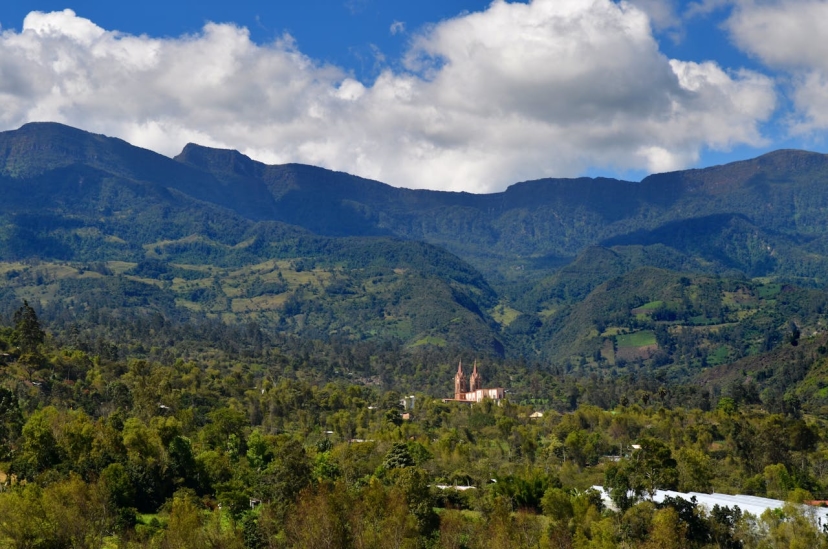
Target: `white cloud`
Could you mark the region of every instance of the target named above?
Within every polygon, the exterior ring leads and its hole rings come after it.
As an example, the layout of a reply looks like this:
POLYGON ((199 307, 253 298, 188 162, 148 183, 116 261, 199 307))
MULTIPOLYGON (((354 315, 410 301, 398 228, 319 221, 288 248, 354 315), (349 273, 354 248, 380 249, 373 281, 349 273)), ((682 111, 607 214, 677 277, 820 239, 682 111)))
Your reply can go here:
POLYGON ((649 17, 654 27, 659 30, 672 29, 679 27, 681 24, 681 20, 677 12, 677 0, 629 0, 630 3, 645 12, 649 17))
POLYGON ((394 21, 391 25, 389 30, 390 34, 395 35, 400 34, 405 32, 405 23, 400 21, 394 21))
POLYGON ((796 115, 791 122, 791 133, 796 134, 808 134, 822 130, 828 129, 828 75, 823 71, 814 70, 796 77, 792 97, 796 111, 796 115))
POLYGON ((176 154, 187 141, 238 149, 266 162, 307 162, 374 178, 396 185, 487 192, 525 178, 578 175, 590 167, 620 170, 661 170, 683 168, 695 162, 701 149, 763 142, 758 126, 771 115, 776 100, 772 82, 768 77, 746 71, 727 72, 712 62, 700 64, 667 59, 659 50, 646 14, 630 4, 601 0, 537 0, 525 5, 497 0, 484 12, 465 14, 432 26, 415 38, 405 61, 407 71, 384 70, 374 82, 359 83, 339 68, 320 64, 302 54, 289 35, 267 46, 252 43, 245 28, 209 23, 199 34, 161 39, 107 31, 69 11, 29 14, 21 30, 0 33, 0 125, 9 129, 31 120, 55 120, 120 137, 167 154, 176 154))
POLYGON ((828 41, 828 0, 775 0, 759 2, 751 0, 740 0, 726 24, 736 45, 768 66, 788 73, 794 112, 790 121, 791 133, 799 134, 828 129, 828 41))
POLYGON ((785 0, 768 2, 741 2, 726 24, 737 45, 744 50, 758 57, 769 66, 781 68, 818 68, 822 70, 828 70, 828 1, 804 0, 785 0))

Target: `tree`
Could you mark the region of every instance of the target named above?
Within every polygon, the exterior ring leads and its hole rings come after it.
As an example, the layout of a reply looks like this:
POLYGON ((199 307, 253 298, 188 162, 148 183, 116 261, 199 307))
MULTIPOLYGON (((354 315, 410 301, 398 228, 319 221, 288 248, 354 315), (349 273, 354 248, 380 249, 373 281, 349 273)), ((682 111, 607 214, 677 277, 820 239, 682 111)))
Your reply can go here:
POLYGON ((42 329, 36 313, 32 307, 24 299, 24 304, 14 313, 13 320, 15 326, 12 339, 17 346, 22 356, 32 356, 38 354, 38 347, 45 341, 45 333, 42 329))
POLYGON ((323 485, 319 490, 305 490, 298 501, 296 510, 290 515, 286 525, 286 530, 291 547, 298 549, 338 549, 348 547, 346 523, 343 519, 344 510, 337 505, 335 496, 323 485))
POLYGON ((67 479, 43 488, 31 482, 20 489, 2 493, 0 500, 0 536, 5 546, 26 548, 91 547, 103 547, 105 533, 112 530, 113 517, 105 492, 93 484, 87 484, 74 475, 67 479))
POLYGON ((635 450, 630 460, 634 482, 641 487, 653 497, 658 489, 675 489, 678 482, 677 462, 672 457, 671 452, 665 444, 655 439, 646 437, 639 440, 640 449, 635 450))
POLYGON ((292 503, 301 490, 307 486, 312 480, 312 471, 311 464, 301 443, 284 435, 276 437, 273 452, 274 458, 267 466, 263 472, 261 478, 260 492, 266 498, 275 503, 286 505, 292 503))
POLYGON ((417 535, 417 518, 410 513, 406 496, 399 487, 386 488, 378 479, 372 479, 358 494, 349 506, 348 521, 352 530, 352 546, 356 549, 388 549, 412 546, 408 545, 417 535))
POLYGON ((409 467, 415 465, 415 462, 409 451, 408 447, 405 443, 397 442, 392 445, 392 447, 386 455, 383 465, 386 469, 391 469, 409 467))
POLYGON ((119 463, 114 463, 109 465, 101 472, 99 480, 102 487, 106 492, 111 503, 117 507, 122 508, 132 507, 134 502, 135 494, 135 488, 131 482, 123 465, 119 463))
POLYGON ((195 489, 200 487, 198 481, 198 468, 193 454, 192 445, 188 438, 180 436, 176 436, 170 442, 167 448, 168 466, 168 474, 172 479, 176 486, 184 486, 195 489))
POLYGON ((17 398, 10 390, 0 387, 0 460, 8 459, 11 452, 13 443, 19 435, 23 424, 23 418, 19 406, 17 398))
POLYGON ((605 471, 604 485, 612 501, 620 511, 624 511, 630 508, 641 497, 641 491, 632 481, 630 477, 630 468, 625 459, 618 463, 611 463, 605 471))
POLYGON ((203 547, 207 545, 202 526, 204 518, 202 510, 196 500, 191 493, 185 490, 179 490, 174 496, 172 503, 169 521, 163 536, 163 546, 172 549, 185 549, 203 547))
POLYGON ((546 491, 541 502, 542 507, 545 515, 550 517, 554 521, 565 524, 574 514, 574 512, 570 496, 568 492, 560 488, 552 487, 546 491))
POLYGON ((712 540, 722 549, 741 549, 743 545, 742 541, 736 538, 735 533, 742 519, 742 513, 738 505, 733 508, 714 505, 710 515, 711 534, 712 540))
POLYGON ((652 498, 658 489, 676 489, 679 478, 676 460, 674 460, 668 447, 656 439, 645 437, 639 440, 640 448, 634 451, 631 457, 609 465, 605 472, 605 485, 610 497, 620 510, 626 510, 636 503, 645 492, 652 498))
POLYGON ((679 488, 684 491, 708 492, 712 491, 712 484, 713 472, 711 466, 711 460, 708 455, 699 449, 687 447, 683 447, 677 453, 677 468, 679 475, 679 488))
POLYGON ((687 530, 687 526, 680 521, 678 512, 673 507, 666 507, 655 512, 652 519, 652 529, 648 541, 643 547, 657 549, 681 549, 687 546, 686 534, 687 530))
POLYGON ((389 476, 396 486, 401 489, 405 496, 410 512, 417 520, 417 527, 421 534, 430 535, 439 525, 439 518, 433 509, 433 498, 429 489, 429 479, 428 474, 424 469, 417 467, 407 467, 403 468, 392 469, 389 476))
POLYGON ((825 549, 828 545, 828 539, 821 530, 818 519, 814 511, 789 503, 779 510, 767 510, 759 517, 768 534, 768 543, 762 547, 794 549, 825 549))
POLYGON ((793 346, 798 346, 799 340, 801 336, 801 332, 799 328, 795 322, 791 321, 789 327, 788 342, 793 346))
POLYGON ((24 305, 15 312, 13 319, 15 327, 12 333, 12 343, 17 347, 19 354, 19 362, 24 368, 30 380, 36 365, 40 363, 41 356, 39 352, 39 347, 43 342, 45 338, 45 333, 41 328, 38 318, 33 308, 29 305, 27 301, 24 301, 24 305))
POLYGON ((251 467, 257 471, 261 471, 269 464, 273 457, 269 442, 259 429, 254 429, 248 438, 246 456, 251 467))
POLYGON ((29 418, 22 430, 22 442, 20 450, 15 457, 12 463, 11 471, 23 478, 31 479, 44 470, 59 463, 62 459, 61 451, 52 429, 52 425, 56 423, 59 413, 55 408, 50 406, 37 411, 29 418))
POLYGON ((658 507, 663 510, 669 508, 674 510, 677 514, 678 525, 673 530, 682 530, 685 543, 690 542, 693 547, 698 547, 705 546, 712 538, 711 522, 707 518, 704 512, 700 508, 694 495, 689 501, 679 497, 673 497, 667 496, 658 507))

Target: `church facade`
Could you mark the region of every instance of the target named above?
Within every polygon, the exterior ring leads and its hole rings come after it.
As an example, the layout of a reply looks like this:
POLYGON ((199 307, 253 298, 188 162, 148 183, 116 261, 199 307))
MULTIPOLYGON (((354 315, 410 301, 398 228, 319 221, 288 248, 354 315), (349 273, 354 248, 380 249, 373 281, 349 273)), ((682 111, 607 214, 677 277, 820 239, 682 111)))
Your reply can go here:
POLYGON ((453 402, 476 403, 487 399, 498 401, 504 398, 505 392, 503 388, 483 388, 476 361, 468 381, 462 369, 462 361, 460 361, 454 381, 454 399, 443 399, 443 402, 453 402))

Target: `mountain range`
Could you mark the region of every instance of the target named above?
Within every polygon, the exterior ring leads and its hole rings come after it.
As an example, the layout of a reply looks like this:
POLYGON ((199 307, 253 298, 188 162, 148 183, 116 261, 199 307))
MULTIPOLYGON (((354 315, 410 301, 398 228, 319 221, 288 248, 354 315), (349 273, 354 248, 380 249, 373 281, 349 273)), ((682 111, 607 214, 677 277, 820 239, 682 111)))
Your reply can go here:
POLYGON ((828 155, 787 149, 733 164, 649 176, 638 183, 605 178, 545 179, 515 183, 502 192, 482 195, 398 188, 348 174, 300 164, 264 165, 238 152, 189 144, 173 159, 119 140, 54 123, 34 123, 0 134, 0 190, 0 302, 7 311, 26 298, 52 317, 100 310, 143 309, 182 319, 205 315, 231 322, 255 321, 265 327, 317 338, 392 339, 410 346, 457 346, 491 354, 525 356, 578 368, 625 368, 632 364, 658 364, 681 376, 768 350, 783 343, 791 321, 811 335, 822 333, 823 285, 828 278, 828 155))

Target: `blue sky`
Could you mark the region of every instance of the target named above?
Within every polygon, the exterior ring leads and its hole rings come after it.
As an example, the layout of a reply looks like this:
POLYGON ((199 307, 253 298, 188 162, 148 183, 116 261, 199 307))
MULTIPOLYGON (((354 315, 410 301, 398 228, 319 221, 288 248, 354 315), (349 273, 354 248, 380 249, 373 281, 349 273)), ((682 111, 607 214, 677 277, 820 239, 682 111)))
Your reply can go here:
POLYGON ((295 37, 304 53, 318 59, 342 65, 371 77, 370 65, 366 72, 364 59, 372 52, 372 46, 378 46, 390 61, 400 56, 406 44, 406 33, 392 35, 389 30, 395 21, 403 22, 410 31, 472 10, 484 10, 491 2, 480 0, 423 0, 416 2, 400 0, 305 0, 301 2, 248 0, 223 1, 207 0, 172 1, 146 0, 139 2, 110 2, 98 0, 52 1, 35 2, 24 0, 0 4, 0 24, 5 28, 19 29, 26 15, 32 11, 60 11, 67 8, 105 28, 136 34, 171 37, 199 32, 206 22, 232 22, 248 28, 256 42, 265 43, 286 32, 295 37))
POLYGON ((306 0, 299 2, 280 0, 270 2, 257 0, 218 1, 212 0, 169 1, 149 0, 134 3, 93 0, 35 2, 26 0, 10 2, 0 8, 0 23, 5 28, 20 28, 24 18, 31 11, 60 11, 67 8, 105 28, 131 33, 173 37, 199 32, 206 22, 232 22, 248 28, 255 42, 265 43, 286 32, 295 37, 303 53, 320 60, 341 65, 366 78, 374 76, 374 46, 378 46, 391 62, 403 52, 406 42, 406 33, 391 34, 390 27, 395 21, 404 22, 407 28, 413 29, 470 11, 486 9, 488 1, 449 0, 408 2, 397 0, 306 0))
POLYGON ((265 162, 305 162, 354 173, 402 186, 490 192, 520 180, 552 176, 602 175, 638 179, 651 172, 698 167, 752 157, 777 148, 823 150, 828 121, 828 54, 827 2, 823 0, 635 0, 628 3, 609 0, 536 0, 521 2, 458 0, 403 2, 398 0, 212 1, 23 1, 0 3, 0 129, 11 129, 28 121, 51 119, 120 138, 174 156, 188 141, 237 149, 265 162))

